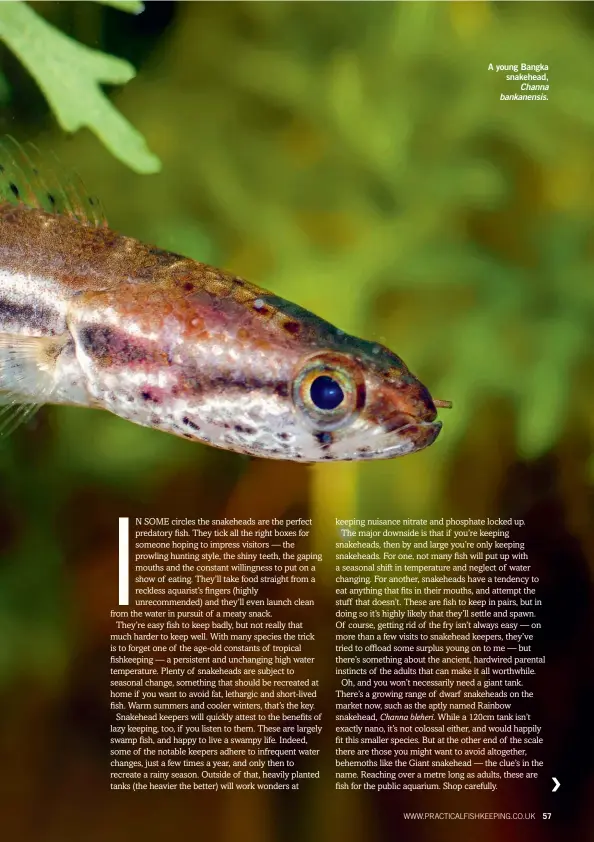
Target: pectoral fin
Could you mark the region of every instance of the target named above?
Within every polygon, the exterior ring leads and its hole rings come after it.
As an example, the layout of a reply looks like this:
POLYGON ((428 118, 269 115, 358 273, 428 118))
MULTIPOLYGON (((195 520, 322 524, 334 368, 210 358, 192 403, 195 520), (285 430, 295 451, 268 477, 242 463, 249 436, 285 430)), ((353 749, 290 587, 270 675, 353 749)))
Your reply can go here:
POLYGON ((29 420, 43 404, 50 402, 55 391, 55 369, 56 361, 66 341, 67 337, 31 337, 0 333, 0 436, 7 436, 21 424, 29 420))

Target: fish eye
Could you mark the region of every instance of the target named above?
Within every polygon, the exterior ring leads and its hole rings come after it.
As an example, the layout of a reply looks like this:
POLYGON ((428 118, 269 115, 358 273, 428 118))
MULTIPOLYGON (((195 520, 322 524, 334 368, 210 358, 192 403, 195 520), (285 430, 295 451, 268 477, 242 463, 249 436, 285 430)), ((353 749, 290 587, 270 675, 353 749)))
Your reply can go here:
POLYGON ((363 406, 365 398, 364 382, 353 363, 343 359, 338 355, 320 355, 307 363, 295 379, 293 389, 293 401, 295 406, 307 419, 315 430, 333 430, 352 420, 357 411, 363 406))
POLYGON ((313 403, 319 410, 333 410, 340 406, 344 399, 344 393, 338 381, 330 376, 326 375, 321 375, 313 380, 310 387, 310 396, 313 403))

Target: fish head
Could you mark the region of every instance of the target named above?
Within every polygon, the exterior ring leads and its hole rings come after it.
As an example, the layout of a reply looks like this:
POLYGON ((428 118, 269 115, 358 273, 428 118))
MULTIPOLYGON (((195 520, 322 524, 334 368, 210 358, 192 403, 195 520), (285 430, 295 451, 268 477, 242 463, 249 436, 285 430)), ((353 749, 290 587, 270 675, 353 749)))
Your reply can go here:
MULTIPOLYGON (((233 351, 244 365, 241 383, 221 383, 221 397, 230 387, 234 388, 232 400, 228 401, 227 422, 234 430, 227 431, 224 446, 259 456, 307 462, 385 459, 413 453, 432 444, 441 430, 436 404, 428 390, 410 371, 403 360, 385 346, 352 336, 301 307, 277 296, 261 292, 248 306, 243 316, 251 319, 238 347, 236 333, 232 341, 233 351)), ((223 407, 224 397, 218 404, 218 411, 223 407)), ((447 402, 438 401, 437 405, 448 406, 447 402)))
POLYGON ((433 444, 441 429, 441 422, 437 420, 437 409, 429 391, 408 369, 402 360, 385 347, 342 334, 339 349, 318 350, 300 360, 292 381, 293 412, 299 420, 301 431, 295 435, 307 458, 313 461, 385 459, 412 453, 433 444))

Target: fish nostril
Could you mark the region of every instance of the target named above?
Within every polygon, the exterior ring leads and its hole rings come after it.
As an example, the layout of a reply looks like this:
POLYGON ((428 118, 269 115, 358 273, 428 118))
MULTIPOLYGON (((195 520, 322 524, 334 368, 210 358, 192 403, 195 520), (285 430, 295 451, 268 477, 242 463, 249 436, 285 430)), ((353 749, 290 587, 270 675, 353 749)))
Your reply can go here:
POLYGON ((414 411, 416 418, 425 421, 433 421, 437 416, 437 410, 433 401, 433 399, 428 389, 423 385, 419 383, 416 399, 416 405, 414 411))
POLYGON ((430 404, 427 408, 427 413, 424 419, 425 421, 432 422, 436 419, 437 415, 437 410, 434 405, 432 400, 430 404))

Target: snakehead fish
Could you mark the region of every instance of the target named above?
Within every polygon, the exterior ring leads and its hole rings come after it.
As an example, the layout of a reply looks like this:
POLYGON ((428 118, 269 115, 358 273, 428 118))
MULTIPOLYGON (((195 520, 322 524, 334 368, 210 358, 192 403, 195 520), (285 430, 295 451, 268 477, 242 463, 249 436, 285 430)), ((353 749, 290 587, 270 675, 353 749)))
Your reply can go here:
POLYGON ((384 346, 349 335, 297 305, 229 273, 109 230, 98 201, 87 196, 80 181, 37 164, 38 152, 7 137, 0 148, 0 401, 4 433, 12 429, 45 403, 102 408, 132 422, 251 456, 308 462, 389 458, 412 453, 432 444, 441 428, 435 407, 449 407, 449 402, 434 400, 401 359, 384 346))

